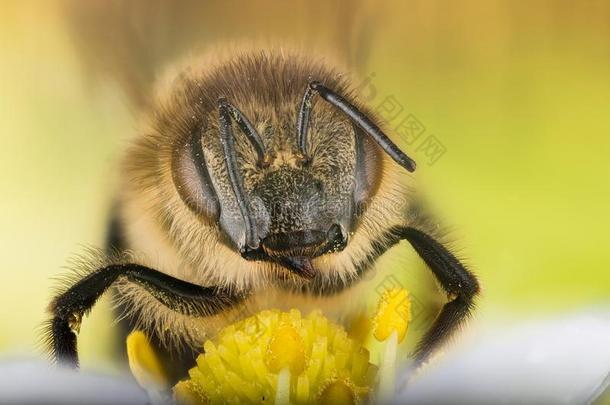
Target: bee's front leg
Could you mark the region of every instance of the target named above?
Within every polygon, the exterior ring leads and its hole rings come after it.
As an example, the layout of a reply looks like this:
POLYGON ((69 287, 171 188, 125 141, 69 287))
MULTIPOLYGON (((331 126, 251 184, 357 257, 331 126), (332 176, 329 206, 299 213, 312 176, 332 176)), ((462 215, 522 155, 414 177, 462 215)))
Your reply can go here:
POLYGON ((244 299, 245 295, 214 287, 205 287, 189 283, 153 269, 134 263, 109 265, 93 271, 75 283, 53 300, 49 308, 52 315, 49 325, 49 334, 47 338, 53 358, 58 361, 74 367, 78 367, 77 341, 76 334, 80 327, 82 316, 92 308, 97 300, 117 279, 121 278, 141 286, 161 303, 175 312, 190 316, 199 316, 203 317, 213 315, 235 305, 244 299))
POLYGON ((435 349, 447 340, 470 315, 474 305, 474 300, 480 289, 477 279, 447 248, 429 235, 420 230, 410 227, 406 227, 396 230, 396 234, 401 238, 407 240, 432 271, 443 289, 450 296, 450 301, 446 303, 430 328, 419 343, 416 350, 416 365, 423 363, 435 349))

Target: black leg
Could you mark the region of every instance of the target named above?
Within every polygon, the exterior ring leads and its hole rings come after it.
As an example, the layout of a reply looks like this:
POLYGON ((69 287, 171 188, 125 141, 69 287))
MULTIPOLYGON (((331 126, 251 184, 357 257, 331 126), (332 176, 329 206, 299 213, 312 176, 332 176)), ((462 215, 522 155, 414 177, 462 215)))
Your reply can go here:
POLYGON ((139 285, 145 289, 161 303, 170 309, 179 313, 190 316, 210 316, 236 304, 242 300, 244 296, 214 287, 203 287, 180 280, 150 268, 136 264, 117 264, 104 267, 93 272, 84 277, 55 298, 50 305, 50 310, 52 318, 49 324, 48 342, 54 359, 75 367, 78 367, 77 342, 76 334, 80 327, 82 316, 91 310, 97 300, 117 279, 122 278, 139 285))
POLYGON ((469 317, 474 305, 474 299, 479 291, 479 285, 476 278, 450 251, 437 241, 422 231, 412 228, 403 228, 398 231, 399 236, 408 241, 432 271, 444 290, 449 296, 451 300, 445 304, 430 329, 423 337, 416 350, 416 364, 420 364, 426 360, 432 352, 442 344, 469 317))

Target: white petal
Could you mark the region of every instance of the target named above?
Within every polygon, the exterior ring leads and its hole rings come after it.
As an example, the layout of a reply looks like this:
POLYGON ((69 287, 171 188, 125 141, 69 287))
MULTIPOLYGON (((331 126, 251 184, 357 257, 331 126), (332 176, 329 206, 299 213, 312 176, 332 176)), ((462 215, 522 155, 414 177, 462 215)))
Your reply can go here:
POLYGON ((574 315, 557 320, 546 320, 531 322, 504 329, 496 329, 487 333, 480 333, 464 347, 447 353, 427 369, 422 370, 397 396, 397 403, 427 404, 460 403, 478 404, 499 403, 577 404, 586 403, 594 391, 602 385, 610 370, 610 311, 597 311, 574 315))

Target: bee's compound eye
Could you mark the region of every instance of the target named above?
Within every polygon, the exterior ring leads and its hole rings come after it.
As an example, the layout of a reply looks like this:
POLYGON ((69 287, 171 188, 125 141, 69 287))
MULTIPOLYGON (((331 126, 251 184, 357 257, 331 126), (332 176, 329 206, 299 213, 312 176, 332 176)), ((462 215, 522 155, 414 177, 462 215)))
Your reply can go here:
POLYGON ((194 212, 205 217, 210 220, 215 221, 219 218, 220 212, 220 206, 209 175, 201 143, 200 133, 198 131, 193 134, 190 140, 175 147, 172 162, 172 176, 177 191, 184 203, 194 212))
POLYGON ((379 186, 382 170, 381 171, 382 159, 381 151, 378 145, 373 142, 369 137, 365 136, 359 128, 355 127, 356 135, 357 158, 355 175, 356 179, 356 183, 354 193, 354 202, 360 207, 364 207, 366 202, 375 194, 379 186))

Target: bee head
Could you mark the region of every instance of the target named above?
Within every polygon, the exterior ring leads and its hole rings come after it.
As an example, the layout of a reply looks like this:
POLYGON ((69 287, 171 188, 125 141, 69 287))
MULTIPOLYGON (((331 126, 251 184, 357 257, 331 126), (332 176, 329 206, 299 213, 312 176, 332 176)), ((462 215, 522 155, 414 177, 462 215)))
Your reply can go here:
POLYGON ((209 121, 205 130, 194 130, 190 143, 183 145, 178 157, 174 178, 180 195, 190 208, 217 222, 227 242, 247 260, 263 260, 276 262, 304 278, 313 278, 316 274, 312 260, 321 255, 339 252, 347 246, 363 205, 374 192, 381 175, 381 151, 386 150, 397 161, 411 171, 413 162, 390 142, 376 125, 353 105, 321 84, 314 82, 308 85, 300 104, 290 113, 265 115, 252 104, 246 106, 247 114, 222 96, 217 102, 217 113, 209 113, 216 118, 209 121), (322 97, 314 99, 315 91, 322 97), (321 98, 329 103, 318 103, 321 98))
MULTIPOLYGON (((258 148, 250 144, 247 137, 236 123, 230 132, 239 140, 234 143, 236 154, 233 177, 228 172, 224 179, 236 179, 232 198, 220 199, 219 221, 232 243, 246 260, 273 260, 303 277, 309 278, 315 276, 312 260, 321 255, 335 253, 344 249, 348 243, 349 235, 356 223, 356 207, 365 197, 357 177, 364 168, 359 162, 359 144, 354 127, 341 116, 331 111, 324 110, 313 116, 307 151, 300 150, 295 123, 289 115, 279 117, 260 129, 262 154, 253 153, 258 148)), ((228 171, 232 170, 231 159, 224 159, 228 171)), ((368 151, 374 154, 375 148, 368 151)))

